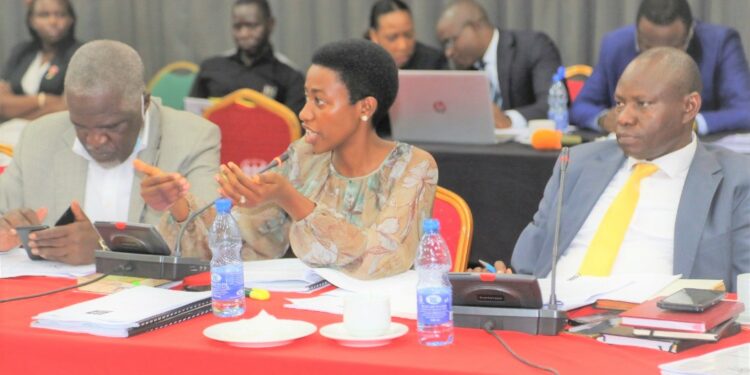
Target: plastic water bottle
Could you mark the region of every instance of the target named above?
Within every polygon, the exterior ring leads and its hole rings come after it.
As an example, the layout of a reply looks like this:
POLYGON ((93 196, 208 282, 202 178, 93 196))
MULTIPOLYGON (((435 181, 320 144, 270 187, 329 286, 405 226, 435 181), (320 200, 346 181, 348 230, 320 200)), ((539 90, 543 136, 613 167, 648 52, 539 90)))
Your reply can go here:
POLYGON ((565 68, 561 65, 552 78, 552 84, 549 90, 548 97, 548 103, 549 107, 548 112, 548 119, 555 121, 555 129, 565 133, 568 127, 569 122, 568 115, 568 100, 567 91, 564 83, 565 73, 565 68))
POLYGON ((231 214, 232 202, 228 199, 219 199, 215 201, 216 216, 209 232, 209 246, 212 252, 211 267, 211 284, 212 310, 215 315, 221 317, 234 317, 244 314, 245 308, 243 265, 241 257, 242 239, 237 222, 231 214))
POLYGON ((421 344, 431 346, 441 346, 451 344, 453 340, 452 287, 448 278, 448 273, 451 268, 451 260, 450 253, 446 244, 440 233, 440 222, 435 219, 425 219, 423 223, 423 235, 419 247, 415 267, 418 272, 417 297, 417 323, 418 339, 421 344))

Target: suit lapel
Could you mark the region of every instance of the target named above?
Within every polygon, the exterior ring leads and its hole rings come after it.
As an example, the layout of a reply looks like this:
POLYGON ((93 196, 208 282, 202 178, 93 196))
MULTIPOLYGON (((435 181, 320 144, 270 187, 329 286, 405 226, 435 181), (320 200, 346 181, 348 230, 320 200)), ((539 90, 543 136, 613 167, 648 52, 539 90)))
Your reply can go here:
POLYGON ((706 150, 702 143, 698 142, 696 152, 685 181, 678 209, 675 226, 674 245, 673 273, 678 274, 689 275, 692 269, 705 223, 716 191, 723 177, 720 165, 713 155, 706 150))
MULTIPOLYGON (((149 124, 149 131, 146 148, 142 150, 138 153, 138 158, 151 165, 157 165, 159 157, 159 147, 161 135, 161 126, 160 122, 161 116, 161 108, 157 99, 152 99, 148 110, 149 124)), ((135 172, 131 189, 128 219, 131 222, 141 222, 143 217, 146 205, 140 193, 140 185, 144 177, 140 172, 135 172)))
MULTIPOLYGON (((566 252, 572 241, 588 217, 594 206, 621 166, 625 159, 624 154, 614 141, 610 152, 601 152, 589 161, 579 160, 585 164, 580 167, 578 177, 570 184, 566 184, 564 193, 561 223, 560 242, 558 258, 566 252)), ((537 275, 546 275, 551 269, 551 256, 541 256, 536 267, 537 275)), ((545 251, 551 251, 553 245, 554 221, 555 213, 551 211, 549 223, 549 242, 545 247, 545 251)), ((571 161, 571 166, 578 160, 571 161)))
POLYGON ((512 33, 499 30, 499 36, 497 50, 497 58, 498 80, 503 100, 503 108, 513 108, 514 104, 511 98, 511 68, 513 59, 516 52, 515 41, 512 33))
POLYGON ((52 171, 54 178, 50 181, 56 181, 55 192, 54 207, 50 207, 50 212, 64 212, 71 203, 71 198, 79 202, 83 208, 85 205, 85 195, 88 167, 88 161, 72 151, 73 144, 76 138, 74 126, 66 124, 60 124, 60 126, 69 126, 69 129, 63 133, 62 141, 65 145, 52 159, 52 171))

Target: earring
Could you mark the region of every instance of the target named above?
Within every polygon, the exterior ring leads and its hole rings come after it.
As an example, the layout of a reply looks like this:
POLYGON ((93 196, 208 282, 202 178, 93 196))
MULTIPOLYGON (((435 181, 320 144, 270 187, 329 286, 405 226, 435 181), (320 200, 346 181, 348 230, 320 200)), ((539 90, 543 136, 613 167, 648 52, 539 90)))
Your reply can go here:
POLYGON ((363 115, 362 114, 361 119, 363 122, 367 122, 368 121, 368 117, 367 115, 363 115))

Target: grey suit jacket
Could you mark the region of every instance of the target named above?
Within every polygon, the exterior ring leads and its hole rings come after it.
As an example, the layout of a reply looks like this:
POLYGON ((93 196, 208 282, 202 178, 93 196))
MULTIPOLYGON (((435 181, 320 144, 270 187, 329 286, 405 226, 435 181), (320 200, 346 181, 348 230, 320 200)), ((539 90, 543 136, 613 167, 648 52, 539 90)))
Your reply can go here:
MULTIPOLYGON (((45 206, 49 211, 43 224, 52 225, 69 206, 74 199, 83 204, 85 196, 88 161, 72 151, 76 134, 68 112, 64 111, 45 116, 27 125, 15 150, 12 163, 0 177, 0 214, 16 208, 26 208, 37 209, 45 206)), ((150 122, 147 148, 138 153, 138 158, 167 172, 178 172, 187 178, 191 186, 191 193, 200 201, 207 202, 216 199, 218 185, 214 179, 219 167, 220 132, 217 126, 204 119, 190 113, 161 106, 159 99, 153 98, 148 113, 150 122)), ((149 208, 140 196, 140 184, 144 176, 137 172, 133 181, 131 196, 122 198, 130 200, 128 221, 158 224, 162 213, 149 208)))
POLYGON ((514 109, 523 115, 527 120, 543 118, 547 118, 548 105, 547 100, 552 77, 562 63, 559 52, 553 41, 544 33, 532 31, 499 30, 499 36, 497 52, 497 60, 498 78, 503 100, 503 110, 514 109))
MULTIPOLYGON (((750 158, 716 146, 699 143, 687 175, 678 209, 674 237, 674 253, 673 269, 675 274, 681 274, 686 278, 722 279, 729 290, 735 290, 736 275, 750 271, 750 158)), ((607 185, 625 160, 625 156, 614 140, 577 146, 571 149, 570 161, 563 194, 563 214, 560 235, 560 256, 564 253, 581 227, 607 185)), ((535 275, 541 277, 547 275, 551 269, 551 255, 554 233, 555 211, 559 181, 559 170, 557 166, 546 187, 539 209, 532 221, 524 230, 516 243, 511 262, 516 272, 535 275)))

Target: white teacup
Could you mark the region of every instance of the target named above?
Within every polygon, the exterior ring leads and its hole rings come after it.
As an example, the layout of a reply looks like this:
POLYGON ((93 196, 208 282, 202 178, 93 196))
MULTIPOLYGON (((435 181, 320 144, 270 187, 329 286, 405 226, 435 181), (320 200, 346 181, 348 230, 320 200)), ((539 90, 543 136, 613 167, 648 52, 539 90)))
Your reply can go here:
POLYGON ((355 337, 375 337, 380 336, 386 333, 391 324, 390 301, 388 296, 384 295, 369 293, 356 293, 345 296, 344 301, 344 306, 343 321, 344 327, 348 334, 355 337))
POLYGON ((737 292, 737 301, 744 303, 745 308, 744 312, 740 314, 740 319, 744 322, 750 322, 750 273, 746 273, 738 275, 737 280, 736 288, 737 292))

